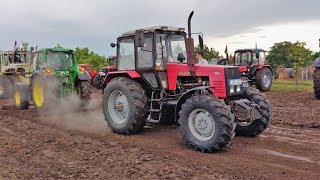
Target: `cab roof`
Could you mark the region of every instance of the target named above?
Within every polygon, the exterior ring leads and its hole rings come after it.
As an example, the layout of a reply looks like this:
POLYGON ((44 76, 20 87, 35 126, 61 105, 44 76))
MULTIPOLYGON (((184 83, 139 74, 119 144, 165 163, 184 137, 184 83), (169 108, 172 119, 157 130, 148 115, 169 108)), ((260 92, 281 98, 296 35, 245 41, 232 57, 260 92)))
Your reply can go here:
POLYGON ((11 54, 15 53, 20 54, 25 54, 29 52, 27 51, 22 51, 20 50, 16 51, 10 50, 12 51, 0 51, 0 54, 11 54))
POLYGON ((170 26, 150 26, 152 27, 147 27, 139 29, 129 31, 122 34, 122 36, 131 36, 135 34, 136 30, 141 30, 145 32, 155 32, 157 30, 168 31, 185 32, 185 28, 176 27, 170 26))
MULTIPOLYGON (((256 52, 256 49, 237 49, 236 52, 256 52)), ((260 52, 268 52, 262 49, 258 48, 257 50, 260 52)))
POLYGON ((55 47, 53 48, 44 48, 33 51, 35 52, 50 51, 63 52, 67 52, 74 51, 72 49, 62 48, 55 47))

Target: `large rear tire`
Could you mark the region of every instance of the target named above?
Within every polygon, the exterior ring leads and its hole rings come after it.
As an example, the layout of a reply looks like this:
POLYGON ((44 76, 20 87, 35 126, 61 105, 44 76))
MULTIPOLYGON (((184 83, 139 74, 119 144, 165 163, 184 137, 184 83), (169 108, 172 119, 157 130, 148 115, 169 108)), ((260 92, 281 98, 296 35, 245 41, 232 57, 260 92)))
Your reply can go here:
POLYGON ((79 96, 81 101, 81 105, 83 106, 89 103, 91 98, 91 87, 89 82, 87 81, 80 81, 77 85, 77 92, 79 96))
POLYGON ((258 106, 259 110, 262 114, 262 118, 258 119, 255 120, 249 123, 237 121, 237 118, 236 121, 237 126, 236 129, 236 135, 240 136, 249 137, 253 137, 257 136, 263 132, 268 126, 271 119, 271 114, 272 114, 270 102, 267 100, 265 95, 259 92, 259 90, 251 88, 248 88, 244 93, 243 95, 246 99, 254 101, 258 106))
POLYGON ((45 78, 39 75, 35 75, 32 79, 31 86, 31 95, 34 106, 37 109, 50 109, 55 108, 58 103, 59 98, 58 93, 59 92, 58 88, 58 82, 53 78, 45 78))
POLYGON ((179 117, 180 130, 186 143, 194 149, 203 152, 207 152, 211 153, 214 152, 219 151, 227 147, 230 143, 235 134, 235 128, 234 117, 229 107, 225 105, 222 101, 212 96, 198 95, 191 97, 183 104, 179 113, 180 119, 179 117))
POLYGON ((101 82, 100 77, 101 79, 100 75, 96 75, 93 79, 92 82, 92 86, 98 89, 102 89, 103 87, 103 82, 101 82))
POLYGON ((18 82, 17 81, 15 77, 7 76, 2 76, 4 75, 0 76, 0 99, 7 99, 13 97, 14 93, 14 83, 18 82))
POLYGON ((262 69, 257 71, 256 76, 256 85, 257 89, 258 89, 263 92, 269 91, 271 89, 272 83, 272 73, 270 69, 268 68, 264 68, 262 69))
POLYGON ((143 88, 142 88, 140 84, 133 80, 125 77, 120 77, 114 79, 109 82, 104 90, 103 99, 103 108, 105 119, 110 127, 115 133, 124 134, 134 134, 140 132, 143 128, 146 122, 147 117, 148 113, 148 99, 143 88))
POLYGON ((24 110, 29 108, 29 93, 30 93, 29 89, 27 85, 21 86, 20 86, 17 84, 15 84, 14 87, 14 93, 15 105, 14 105, 17 109, 24 110))
POLYGON ((319 99, 320 99, 320 68, 315 68, 314 73, 314 93, 316 98, 319 99))

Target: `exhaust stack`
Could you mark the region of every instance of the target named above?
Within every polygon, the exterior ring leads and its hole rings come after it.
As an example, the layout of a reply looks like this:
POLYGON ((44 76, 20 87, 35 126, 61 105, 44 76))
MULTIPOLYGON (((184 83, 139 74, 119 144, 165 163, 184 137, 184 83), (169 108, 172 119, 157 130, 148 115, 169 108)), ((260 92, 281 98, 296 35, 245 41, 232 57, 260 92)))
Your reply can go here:
POLYGON ((191 75, 192 75, 196 74, 194 72, 195 59, 194 44, 194 40, 191 36, 191 20, 194 13, 194 11, 192 11, 189 16, 188 21, 188 37, 186 41, 187 57, 187 65, 189 66, 191 75))

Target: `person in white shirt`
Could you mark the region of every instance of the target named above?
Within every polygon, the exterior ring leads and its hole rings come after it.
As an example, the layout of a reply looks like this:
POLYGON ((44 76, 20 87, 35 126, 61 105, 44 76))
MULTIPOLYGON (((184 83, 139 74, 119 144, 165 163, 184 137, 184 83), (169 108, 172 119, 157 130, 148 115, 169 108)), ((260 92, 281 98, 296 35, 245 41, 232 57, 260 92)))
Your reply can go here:
POLYGON ((203 58, 203 53, 201 52, 197 52, 196 55, 196 59, 198 59, 198 64, 200 64, 207 65, 208 63, 208 61, 207 60, 203 58))

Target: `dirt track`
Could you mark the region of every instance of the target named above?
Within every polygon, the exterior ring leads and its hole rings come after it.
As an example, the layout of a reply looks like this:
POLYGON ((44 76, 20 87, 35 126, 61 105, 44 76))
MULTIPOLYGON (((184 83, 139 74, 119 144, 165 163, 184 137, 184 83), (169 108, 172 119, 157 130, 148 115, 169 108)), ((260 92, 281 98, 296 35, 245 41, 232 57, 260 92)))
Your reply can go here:
POLYGON ((111 133, 110 129, 105 124, 101 110, 101 106, 94 111, 69 114, 62 114, 54 117, 40 114, 34 109, 23 111, 18 111, 13 108, 10 101, 0 100, 0 177, 24 179, 29 178, 98 178, 102 179, 111 178, 188 178, 201 179, 205 178, 232 179, 318 179, 320 174, 320 102, 314 99, 312 93, 306 92, 270 92, 266 94, 273 105, 273 120, 269 129, 257 138, 246 138, 236 137, 227 151, 216 154, 206 154, 194 151, 186 147, 182 142, 176 126, 159 126, 145 129, 141 134, 130 136, 123 136, 111 133))

